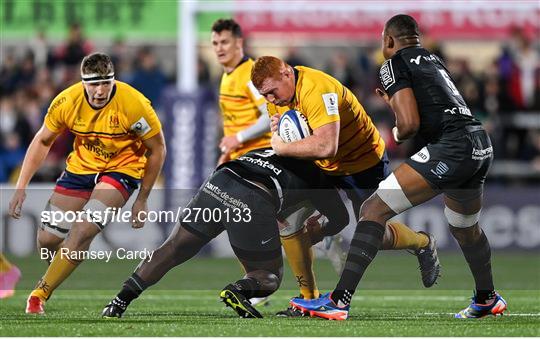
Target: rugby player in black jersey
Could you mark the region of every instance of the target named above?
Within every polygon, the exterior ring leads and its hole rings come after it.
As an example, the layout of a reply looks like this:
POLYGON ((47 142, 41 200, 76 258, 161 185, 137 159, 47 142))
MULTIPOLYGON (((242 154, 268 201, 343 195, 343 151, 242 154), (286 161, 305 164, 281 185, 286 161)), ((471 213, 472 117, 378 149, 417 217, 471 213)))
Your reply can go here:
POLYGON ((276 156, 271 148, 251 151, 232 161, 223 164, 217 168, 186 207, 185 212, 169 237, 154 253, 151 260, 145 259, 124 283, 122 290, 103 310, 103 318, 121 317, 127 306, 147 288, 155 284, 171 269, 192 258, 204 245, 223 232, 227 232, 232 249, 247 272, 243 278, 225 287, 219 294, 226 305, 232 307, 240 316, 245 318, 262 317, 248 300, 254 297, 265 297, 277 290, 281 282, 283 272, 280 233, 277 219, 291 221, 280 223, 281 228, 302 224, 303 220, 314 211, 307 206, 315 208, 328 219, 321 225, 323 236, 338 234, 349 222, 349 213, 342 198, 346 195, 337 191, 313 162, 276 156))
POLYGON ((363 274, 381 247, 386 220, 443 193, 445 205, 444 211, 451 232, 460 246, 474 278, 476 290, 470 306, 455 314, 455 318, 480 318, 485 316, 502 314, 507 308, 505 300, 495 292, 491 269, 491 251, 487 238, 478 223, 481 208, 484 182, 493 159, 493 148, 489 137, 479 121, 473 117, 442 61, 420 45, 418 25, 412 16, 396 15, 386 23, 383 33, 382 51, 386 60, 380 71, 380 80, 383 88, 376 91, 389 105, 396 115, 396 125, 393 129, 393 136, 397 144, 418 134, 426 141, 426 146, 408 159, 380 184, 378 189, 361 207, 361 217, 356 229, 343 273, 334 291, 318 299, 306 300, 295 298, 291 301, 291 305, 316 316, 329 319, 343 320, 347 319, 352 296, 363 274))

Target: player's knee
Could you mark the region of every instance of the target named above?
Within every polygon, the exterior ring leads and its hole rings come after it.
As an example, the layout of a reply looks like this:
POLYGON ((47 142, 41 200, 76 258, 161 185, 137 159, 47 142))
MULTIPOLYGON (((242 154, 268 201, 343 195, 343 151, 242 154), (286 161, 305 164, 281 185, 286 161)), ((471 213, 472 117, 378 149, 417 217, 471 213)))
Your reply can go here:
POLYGON ((482 232, 478 224, 476 224, 470 227, 464 228, 452 227, 454 226, 450 225, 450 231, 453 236, 458 242, 462 246, 471 246, 475 244, 481 236, 482 232))
POLYGON ((380 203, 380 199, 377 199, 376 196, 372 196, 366 200, 362 205, 360 209, 360 216, 361 220, 385 221, 390 217, 386 215, 385 210, 383 204, 380 203))
POLYGON ((260 296, 265 296, 269 295, 274 292, 278 289, 281 283, 282 278, 280 274, 276 274, 271 272, 266 272, 263 276, 261 280, 259 280, 261 284, 261 291, 266 295, 262 295, 260 296))
POLYGON ((59 247, 63 240, 63 238, 58 237, 42 229, 41 228, 38 232, 37 237, 37 245, 40 250, 42 249, 46 249, 50 251, 56 251, 58 247, 59 247))

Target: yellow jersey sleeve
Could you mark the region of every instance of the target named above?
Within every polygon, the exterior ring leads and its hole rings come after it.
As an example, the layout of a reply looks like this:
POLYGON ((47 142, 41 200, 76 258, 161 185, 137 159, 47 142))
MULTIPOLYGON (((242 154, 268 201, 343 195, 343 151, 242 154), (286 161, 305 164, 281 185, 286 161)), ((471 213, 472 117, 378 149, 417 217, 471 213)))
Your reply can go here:
POLYGON ((44 121, 45 126, 51 131, 55 133, 59 133, 69 126, 66 125, 66 110, 73 105, 70 104, 71 100, 65 90, 63 91, 52 101, 45 116, 44 121))
POLYGON ((307 84, 303 84, 309 86, 309 88, 305 89, 302 96, 300 112, 305 114, 311 128, 316 129, 322 126, 333 122, 340 121, 339 107, 338 102, 338 92, 331 83, 322 82, 317 86, 310 82, 307 84))
POLYGON ((160 121, 156 113, 151 105, 149 100, 145 97, 139 94, 138 97, 139 101, 135 111, 131 116, 130 127, 131 132, 137 136, 142 140, 146 140, 158 134, 162 129, 160 121))

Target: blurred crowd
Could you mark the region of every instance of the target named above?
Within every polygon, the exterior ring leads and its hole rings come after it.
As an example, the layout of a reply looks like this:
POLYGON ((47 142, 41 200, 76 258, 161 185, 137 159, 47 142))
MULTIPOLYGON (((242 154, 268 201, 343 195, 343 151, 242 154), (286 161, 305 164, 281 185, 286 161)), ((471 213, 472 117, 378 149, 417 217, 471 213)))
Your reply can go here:
MULTIPOLYGON (((66 40, 57 47, 48 43, 43 33, 38 33, 34 41, 30 41, 22 53, 14 49, 4 49, 0 73, 0 182, 12 182, 16 179, 25 153, 34 135, 40 127, 51 102, 58 93, 80 80, 80 63, 83 57, 95 50, 94 45, 85 38, 81 25, 74 24, 70 27, 66 40)), ((133 53, 127 53, 125 42, 121 39, 116 39, 108 51, 103 51, 110 55, 115 66, 115 78, 129 83, 140 91, 153 102, 154 108, 159 109, 159 97, 166 86, 172 81, 159 67, 154 48, 150 46, 141 46, 133 53)), ((66 131, 56 140, 44 164, 36 174, 33 181, 54 181, 63 169, 65 158, 72 148, 73 135, 66 131)))
MULTIPOLYGON (((473 72, 467 59, 448 59, 444 53, 444 47, 431 40, 424 41, 424 46, 440 56, 444 60, 473 114, 481 120, 489 131, 493 141, 497 159, 518 160, 532 163, 540 172, 540 53, 538 42, 516 28, 508 40, 502 45, 498 56, 480 72, 473 72)), ((70 27, 66 40, 59 47, 48 44, 45 34, 39 33, 22 52, 14 49, 4 48, 0 74, 0 182, 13 182, 16 178, 25 152, 35 133, 41 125, 49 104, 58 93, 80 79, 79 66, 83 56, 95 50, 93 44, 85 38, 81 27, 75 24, 70 27)), ((375 88, 379 86, 378 69, 383 60, 377 45, 361 48, 353 55, 345 50, 335 50, 324 64, 323 70, 335 77, 355 93, 382 133, 391 157, 395 159, 408 156, 417 150, 422 140, 408 141, 404 147, 398 147, 392 142, 391 129, 394 124, 394 117, 382 100, 375 95, 375 88)), ((166 74, 161 68, 156 46, 141 46, 131 53, 122 39, 116 39, 106 51, 112 57, 115 67, 116 79, 129 83, 149 98, 159 114, 160 97, 166 87, 175 83, 175 74, 166 74)), ((72 136, 65 132, 54 144, 45 164, 35 176, 33 181, 54 181, 64 166, 64 159, 71 148, 72 136)), ((215 60, 203 60, 200 56, 198 66, 199 84, 218 90, 219 76, 212 76, 208 65, 215 60)), ((291 48, 284 59, 291 65, 315 66, 313 56, 299 48, 291 48)))

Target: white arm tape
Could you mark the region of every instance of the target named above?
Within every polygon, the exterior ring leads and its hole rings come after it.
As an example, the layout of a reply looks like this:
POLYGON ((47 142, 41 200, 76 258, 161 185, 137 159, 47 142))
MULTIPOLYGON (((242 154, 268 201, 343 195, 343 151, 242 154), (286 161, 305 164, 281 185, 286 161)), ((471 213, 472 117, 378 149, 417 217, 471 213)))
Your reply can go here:
POLYGON ((243 130, 237 133, 237 140, 241 143, 255 138, 261 136, 266 133, 270 131, 270 119, 267 113, 265 114, 263 113, 254 124, 243 130))

